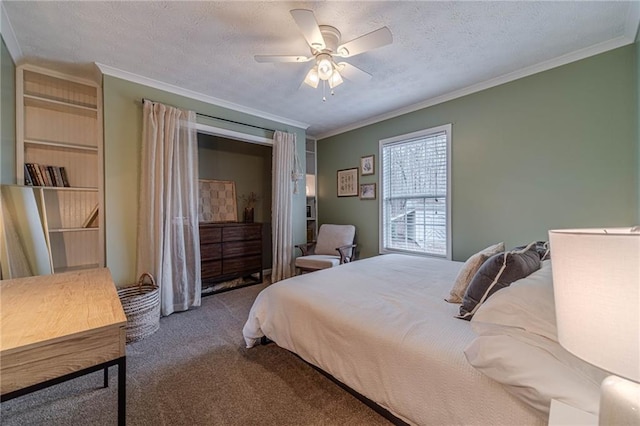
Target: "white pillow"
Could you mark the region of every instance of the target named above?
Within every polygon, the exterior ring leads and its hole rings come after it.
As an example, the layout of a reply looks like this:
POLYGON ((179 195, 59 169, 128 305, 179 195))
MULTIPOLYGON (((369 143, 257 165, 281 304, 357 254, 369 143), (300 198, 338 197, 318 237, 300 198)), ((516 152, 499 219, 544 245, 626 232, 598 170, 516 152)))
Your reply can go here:
POLYGON ((475 254, 468 258, 459 272, 450 293, 449 297, 444 300, 450 303, 462 303, 463 297, 471 280, 485 261, 495 254, 505 251, 504 241, 500 243, 490 246, 475 254))
POLYGON ((472 327, 478 334, 482 334, 484 324, 494 324, 515 327, 546 337, 557 342, 557 331, 553 288, 551 260, 541 261, 541 267, 526 277, 514 282, 509 286, 496 292, 479 307, 471 321, 472 327))
POLYGON ((506 390, 535 409, 548 415, 551 399, 556 399, 587 412, 597 415, 599 410, 600 384, 608 373, 593 366, 572 355, 557 343, 544 337, 515 328, 495 325, 492 333, 485 329, 485 334, 476 338, 464 351, 466 358, 472 366, 494 380, 504 385, 506 390))
POLYGON ((475 368, 494 380, 504 385, 507 391, 539 411, 548 415, 551 399, 556 399, 593 414, 598 414, 601 383, 608 373, 572 355, 558 343, 553 289, 551 261, 542 261, 540 269, 497 292, 480 307, 471 321, 472 328, 479 335, 464 351, 468 362, 475 368))

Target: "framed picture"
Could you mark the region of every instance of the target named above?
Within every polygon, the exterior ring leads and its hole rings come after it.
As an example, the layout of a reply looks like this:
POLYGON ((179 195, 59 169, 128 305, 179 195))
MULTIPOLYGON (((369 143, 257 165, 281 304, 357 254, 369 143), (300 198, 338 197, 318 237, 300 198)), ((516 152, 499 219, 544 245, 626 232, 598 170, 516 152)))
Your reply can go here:
POLYGON ((199 222, 238 222, 235 182, 233 181, 211 180, 199 179, 199 222))
POLYGON ((360 199, 367 200, 374 200, 376 197, 376 184, 374 183, 368 183, 366 184, 361 184, 360 187, 360 199))
POLYGON ((354 168, 350 169, 337 170, 337 193, 338 197, 345 197, 358 196, 358 168, 354 168))
POLYGON ((365 156, 361 157, 360 167, 361 171, 361 175, 371 175, 375 174, 375 166, 374 155, 368 155, 370 156, 365 156))

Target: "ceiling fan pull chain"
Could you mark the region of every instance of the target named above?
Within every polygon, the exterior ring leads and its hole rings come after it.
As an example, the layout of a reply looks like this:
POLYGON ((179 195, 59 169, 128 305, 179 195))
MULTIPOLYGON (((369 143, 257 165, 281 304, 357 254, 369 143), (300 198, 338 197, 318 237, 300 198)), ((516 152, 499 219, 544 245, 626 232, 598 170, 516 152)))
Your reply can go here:
POLYGON ((323 102, 326 102, 325 90, 326 86, 326 82, 324 79, 322 82, 323 98, 322 97, 323 102))

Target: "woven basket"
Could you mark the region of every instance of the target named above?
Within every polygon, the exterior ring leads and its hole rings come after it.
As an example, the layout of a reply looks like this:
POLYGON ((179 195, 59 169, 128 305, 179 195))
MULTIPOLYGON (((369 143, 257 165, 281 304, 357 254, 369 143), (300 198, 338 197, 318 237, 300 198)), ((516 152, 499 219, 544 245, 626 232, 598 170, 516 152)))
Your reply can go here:
POLYGON ((139 340, 152 334, 159 329, 160 309, 159 289, 152 275, 148 273, 143 273, 140 277, 137 284, 119 289, 118 294, 124 311, 127 318, 126 335, 126 342, 128 343, 139 340), (145 279, 148 279, 149 283, 145 283, 145 279))

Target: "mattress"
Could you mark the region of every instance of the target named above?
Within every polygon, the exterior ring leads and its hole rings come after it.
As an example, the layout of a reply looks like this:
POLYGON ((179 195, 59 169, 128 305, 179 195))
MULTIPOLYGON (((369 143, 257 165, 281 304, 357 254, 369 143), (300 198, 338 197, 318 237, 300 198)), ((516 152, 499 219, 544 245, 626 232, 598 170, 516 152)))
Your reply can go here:
POLYGON ((501 385, 476 370, 468 364, 463 351, 476 336, 468 322, 454 317, 460 305, 444 302, 463 263, 398 254, 387 254, 292 278, 273 284, 262 291, 255 300, 243 330, 246 345, 251 348, 264 336, 328 373, 357 392, 365 396, 407 423, 423 425, 463 424, 468 425, 545 425, 548 420, 507 392, 501 385))

